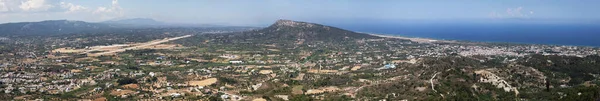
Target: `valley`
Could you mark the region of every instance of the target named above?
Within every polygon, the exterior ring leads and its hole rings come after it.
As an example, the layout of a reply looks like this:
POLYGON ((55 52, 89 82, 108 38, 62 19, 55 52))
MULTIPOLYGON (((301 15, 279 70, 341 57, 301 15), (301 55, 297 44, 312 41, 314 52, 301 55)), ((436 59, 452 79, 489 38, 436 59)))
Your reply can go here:
POLYGON ((42 37, 13 37, 2 40, 0 56, 0 97, 18 100, 34 100, 38 99, 63 100, 212 100, 244 101, 255 100, 288 101, 327 100, 388 100, 393 101, 414 100, 587 100, 600 97, 598 90, 600 69, 595 68, 600 60, 600 49, 593 47, 517 44, 507 44, 399 37, 359 33, 321 24, 288 20, 279 20, 265 28, 239 31, 233 30, 211 29, 158 28, 115 30, 106 32, 100 31, 90 34, 49 35, 42 37))

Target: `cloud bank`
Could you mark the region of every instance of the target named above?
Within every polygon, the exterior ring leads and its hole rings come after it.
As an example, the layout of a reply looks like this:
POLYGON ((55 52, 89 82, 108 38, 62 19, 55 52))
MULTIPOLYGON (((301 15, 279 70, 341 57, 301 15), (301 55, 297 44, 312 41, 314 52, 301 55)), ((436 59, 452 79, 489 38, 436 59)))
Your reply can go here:
MULTIPOLYGON (((498 12, 494 11, 490 12, 489 16, 494 19, 514 18, 530 18, 534 13, 534 11, 530 11, 527 13, 523 13, 524 9, 523 7, 517 7, 515 8, 506 8, 505 12, 498 12)), ((527 12, 526 10, 525 12, 527 12)))
POLYGON ((19 17, 26 19, 28 17, 51 16, 87 16, 85 20, 96 20, 94 21, 111 19, 121 17, 124 15, 123 10, 119 5, 118 0, 112 0, 111 4, 106 6, 94 7, 88 7, 63 0, 0 0, 0 19, 10 19, 5 21, 16 21, 20 20, 19 17))

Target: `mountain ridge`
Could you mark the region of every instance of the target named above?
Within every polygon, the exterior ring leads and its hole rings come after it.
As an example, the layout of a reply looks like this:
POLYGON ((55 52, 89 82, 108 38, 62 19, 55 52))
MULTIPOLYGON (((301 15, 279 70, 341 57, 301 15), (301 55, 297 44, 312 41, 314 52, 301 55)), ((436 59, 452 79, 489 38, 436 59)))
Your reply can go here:
POLYGON ((154 20, 155 19, 145 18, 130 18, 132 19, 127 19, 111 20, 100 22, 100 23, 113 25, 114 26, 134 27, 144 27, 161 26, 165 26, 168 24, 163 22, 162 22, 154 20))
POLYGON ((96 23, 91 23, 82 21, 64 20, 44 20, 46 21, 34 22, 22 22, 10 23, 0 24, 0 35, 43 35, 62 34, 66 34, 84 31, 103 29, 111 28, 109 25, 96 23))
POLYGON ((122 19, 123 22, 116 21, 110 22, 91 22, 72 20, 48 20, 33 22, 16 22, 4 23, 0 24, 0 36, 17 36, 40 35, 59 35, 63 34, 86 33, 93 33, 98 31, 102 31, 120 29, 145 29, 178 28, 185 28, 209 31, 209 29, 215 29, 212 31, 225 30, 242 30, 253 29, 257 27, 235 26, 224 26, 212 25, 190 24, 170 24, 161 22, 151 19, 140 18, 138 19, 131 19, 133 20, 122 19), (127 24, 128 22, 145 21, 149 23, 127 24))
POLYGON ((233 36, 247 40, 283 40, 281 41, 290 40, 296 40, 317 41, 338 41, 359 39, 363 39, 380 38, 380 37, 367 34, 363 33, 359 33, 339 28, 330 26, 313 23, 281 19, 267 27, 262 29, 243 32, 238 33, 233 36))

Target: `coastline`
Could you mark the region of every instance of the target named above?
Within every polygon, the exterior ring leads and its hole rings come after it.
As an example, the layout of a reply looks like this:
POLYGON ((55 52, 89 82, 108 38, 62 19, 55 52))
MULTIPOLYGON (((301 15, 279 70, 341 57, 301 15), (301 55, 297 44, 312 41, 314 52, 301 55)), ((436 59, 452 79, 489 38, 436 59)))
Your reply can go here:
POLYGON ((420 43, 434 43, 438 42, 447 43, 457 43, 457 41, 447 40, 441 40, 429 38, 418 38, 408 37, 393 35, 382 34, 366 33, 367 34, 380 37, 389 38, 404 39, 409 40, 420 43))
POLYGON ((420 43, 477 43, 496 44, 506 44, 525 45, 535 45, 554 46, 563 46, 580 47, 599 48, 600 48, 600 46, 579 45, 575 45, 559 44, 552 44, 534 43, 530 43, 512 42, 492 41, 484 41, 464 40, 448 40, 440 39, 428 38, 412 37, 408 37, 397 35, 384 34, 374 33, 364 33, 367 34, 380 37, 389 38, 404 39, 409 40, 420 43), (462 42, 465 41, 467 42, 462 42))

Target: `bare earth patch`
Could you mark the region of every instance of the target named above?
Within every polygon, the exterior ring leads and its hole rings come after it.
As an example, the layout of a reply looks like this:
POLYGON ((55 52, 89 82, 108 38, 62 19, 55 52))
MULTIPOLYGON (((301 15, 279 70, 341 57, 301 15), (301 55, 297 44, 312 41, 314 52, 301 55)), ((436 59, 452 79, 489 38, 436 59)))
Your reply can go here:
POLYGON ((361 68, 361 66, 355 66, 351 68, 351 71, 355 71, 361 68))
POLYGON ((127 85, 123 85, 122 87, 128 89, 135 89, 139 88, 139 85, 137 84, 125 84, 127 85))
POLYGON ((297 95, 305 93, 302 91, 303 87, 304 86, 299 85, 298 86, 294 86, 292 89, 292 94, 297 95))
POLYGON ((53 50, 52 51, 52 52, 67 53, 77 53, 84 52, 84 50, 82 49, 76 49, 67 47, 65 48, 60 48, 53 50))
POLYGON ((113 90, 110 94, 110 95, 119 96, 124 95, 136 93, 134 91, 130 90, 113 90))
POLYGON ((337 70, 323 70, 315 69, 311 69, 307 71, 310 73, 336 73, 339 71, 337 70))
POLYGON ((475 73, 482 76, 479 81, 480 82, 486 83, 490 83, 498 88, 502 88, 504 91, 509 92, 514 91, 516 95, 517 94, 520 92, 517 89, 517 87, 513 87, 506 81, 502 79, 502 78, 491 72, 486 70, 477 70, 479 71, 475 71, 475 73))
POLYGON ((260 70, 259 73, 262 74, 270 74, 274 71, 270 70, 260 70))
POLYGON ((308 91, 304 94, 319 94, 327 92, 335 92, 341 89, 338 89, 340 88, 333 86, 329 86, 331 87, 323 87, 318 89, 314 89, 306 90, 308 91))
POLYGON ((97 98, 92 101, 109 101, 105 98, 107 97, 99 97, 101 98, 97 98))
POLYGON ((206 86, 211 85, 217 82, 218 81, 217 78, 209 78, 207 79, 206 79, 198 81, 188 81, 187 84, 193 86, 206 86))
POLYGON ((254 99, 251 101, 268 101, 266 99, 260 98, 256 98, 258 99, 254 99))

